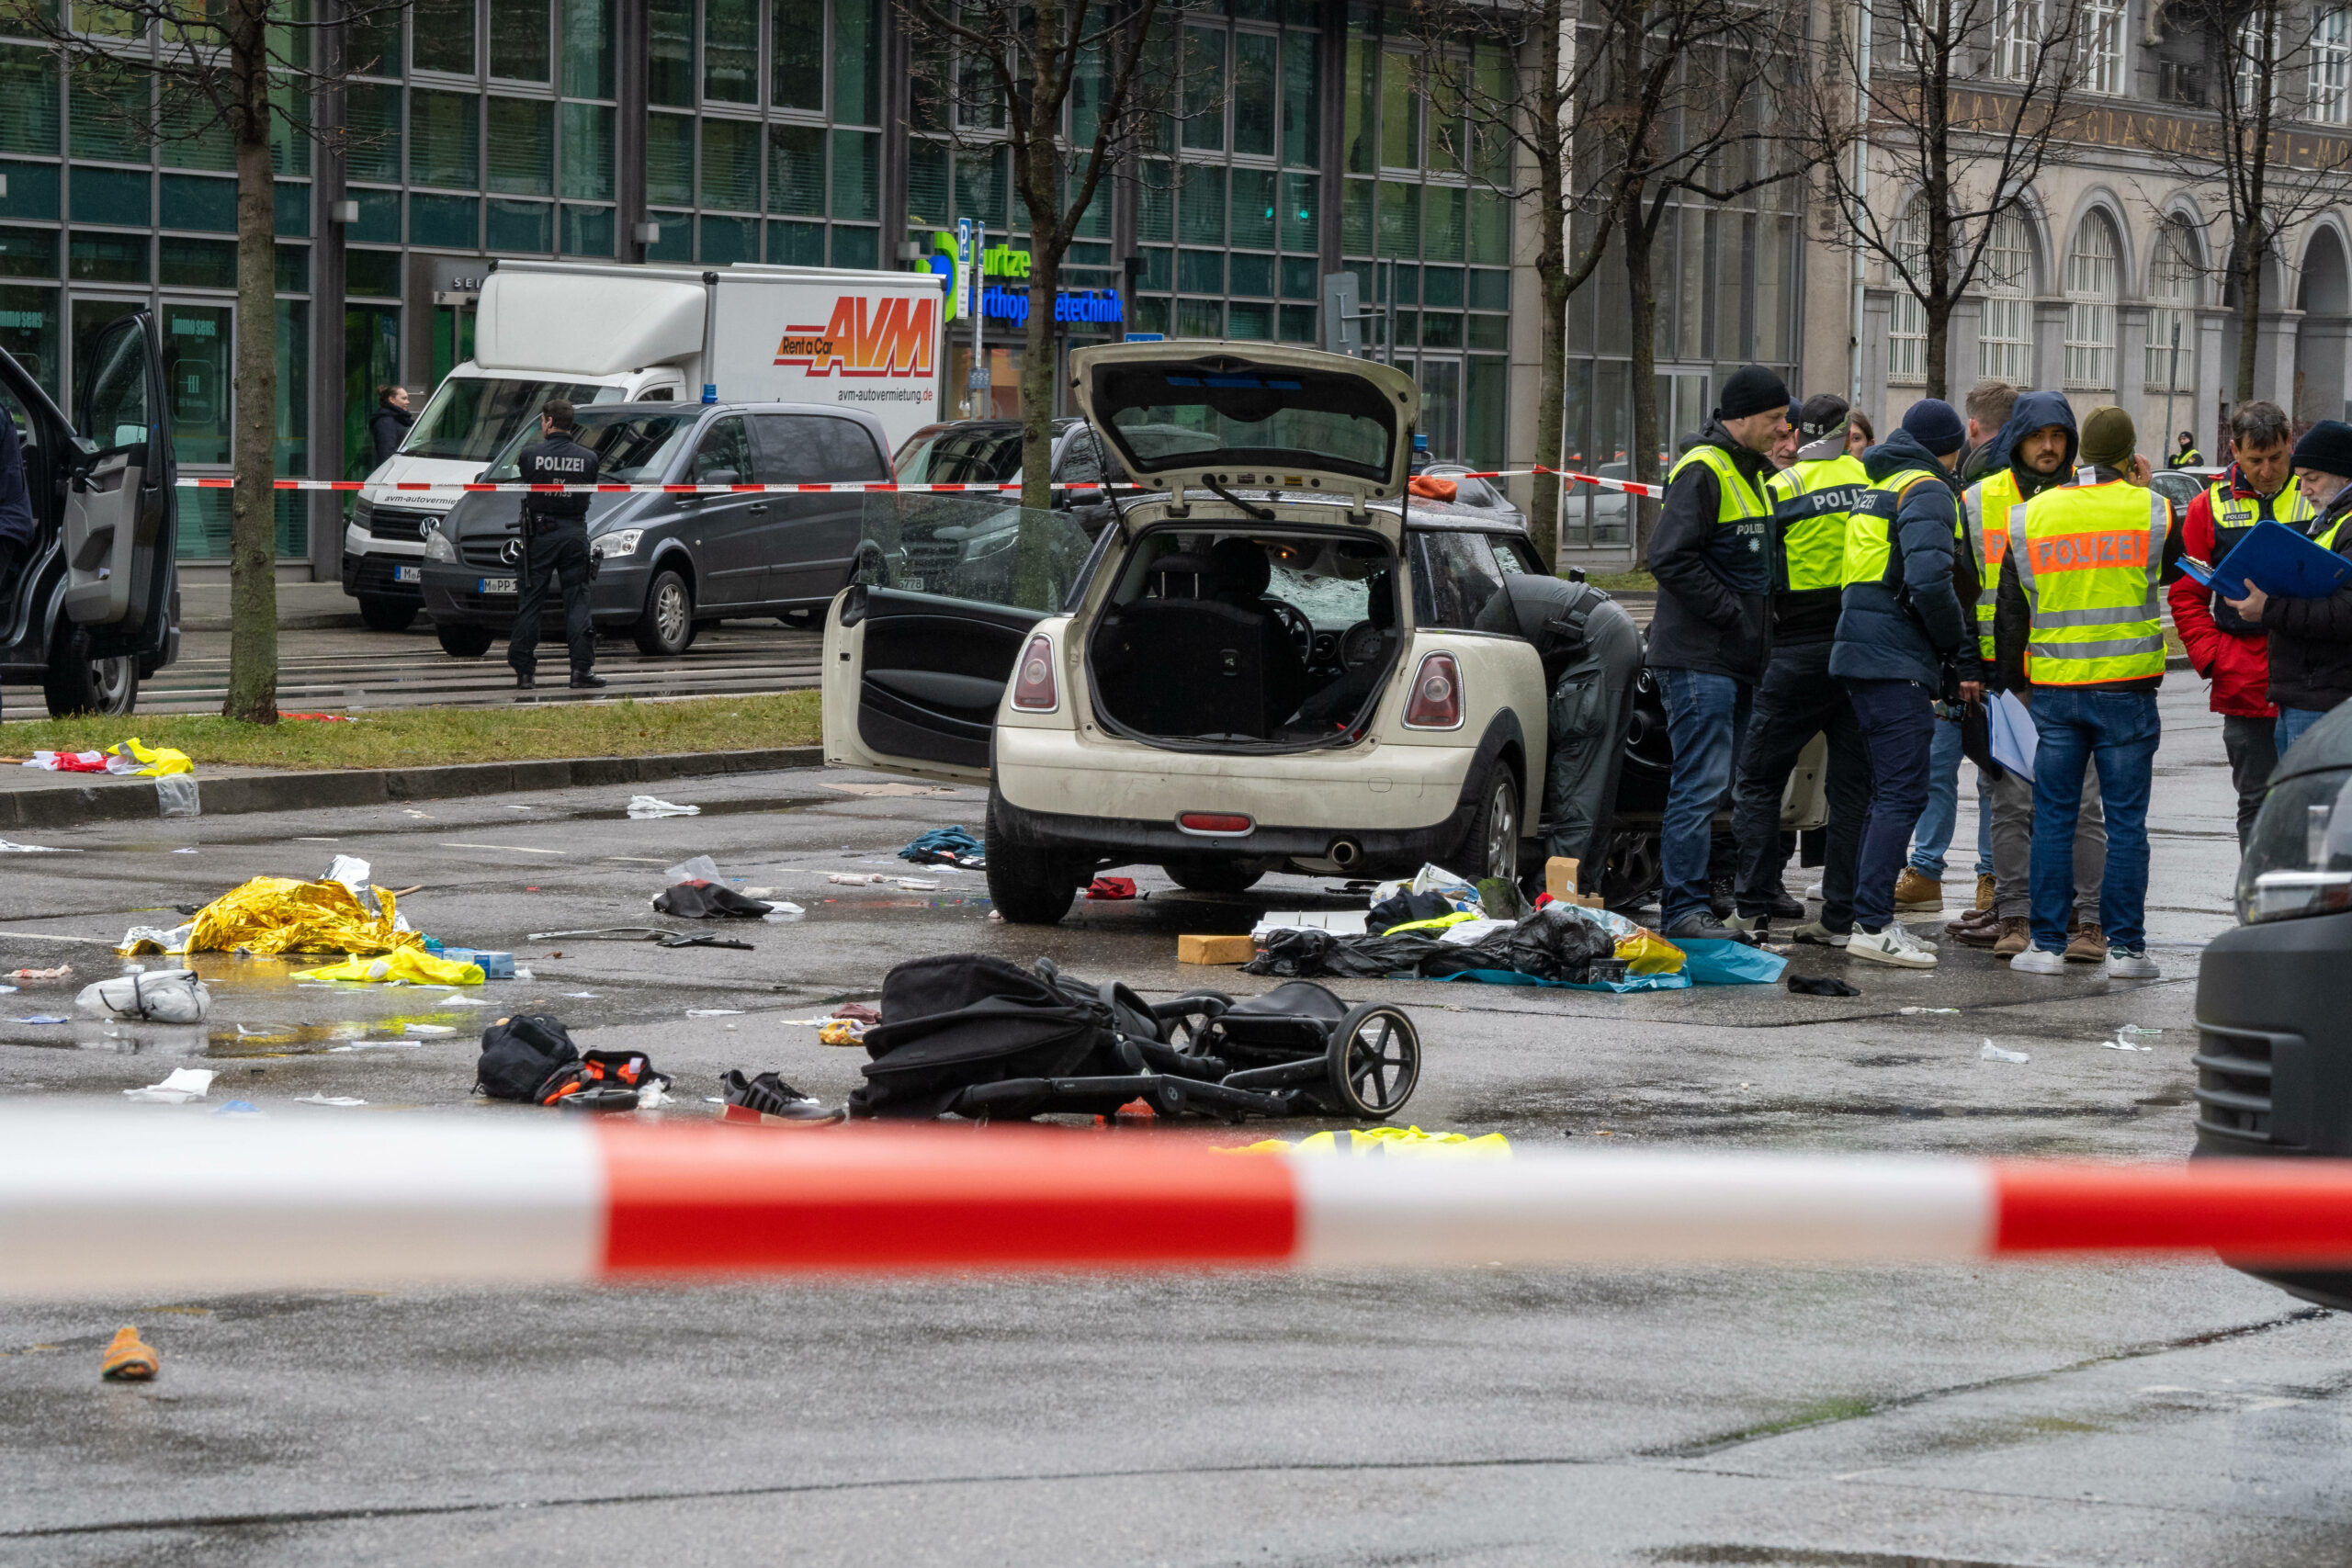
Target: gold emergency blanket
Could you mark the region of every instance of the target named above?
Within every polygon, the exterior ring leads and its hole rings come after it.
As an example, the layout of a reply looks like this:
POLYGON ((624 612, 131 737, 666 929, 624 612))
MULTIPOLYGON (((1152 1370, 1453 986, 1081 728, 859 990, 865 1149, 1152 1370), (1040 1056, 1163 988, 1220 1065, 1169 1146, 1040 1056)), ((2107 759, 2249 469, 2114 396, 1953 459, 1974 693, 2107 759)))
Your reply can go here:
POLYGON ((1219 1152, 1289 1154, 1363 1157, 1496 1159, 1511 1157, 1511 1147, 1505 1134, 1492 1134, 1476 1137, 1459 1133, 1431 1133, 1414 1126, 1402 1128, 1384 1126, 1315 1133, 1295 1143, 1279 1138, 1222 1148, 1219 1152))
POLYGON ((420 933, 395 930, 395 896, 380 886, 372 889, 381 912, 372 914, 349 887, 340 883, 264 876, 253 879, 208 904, 188 923, 185 944, 170 949, 150 937, 135 938, 118 950, 125 957, 149 953, 189 953, 244 950, 259 957, 292 953, 382 953, 423 943, 420 933))

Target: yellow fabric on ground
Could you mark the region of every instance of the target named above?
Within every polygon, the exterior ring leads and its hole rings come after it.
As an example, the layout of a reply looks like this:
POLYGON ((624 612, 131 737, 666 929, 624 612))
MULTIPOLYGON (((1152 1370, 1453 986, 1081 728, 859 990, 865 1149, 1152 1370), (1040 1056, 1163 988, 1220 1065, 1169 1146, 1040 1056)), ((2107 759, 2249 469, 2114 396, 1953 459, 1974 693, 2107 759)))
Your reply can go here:
POLYGON ((1444 916, 1392 926, 1380 934, 1389 936, 1417 931, 1436 931, 1468 921, 1488 918, 1476 911, 1456 911, 1444 916))
POLYGON ((1278 1138, 1227 1148, 1220 1152, 1272 1154, 1283 1153, 1364 1157, 1510 1158, 1512 1152, 1508 1138, 1499 1133, 1475 1137, 1460 1133, 1431 1133, 1417 1127, 1376 1127, 1319 1132, 1295 1143, 1278 1138))
POLYGON ((148 748, 136 737, 109 749, 113 754, 143 764, 131 776, 161 776, 194 772, 194 763, 185 752, 170 748, 148 748))
POLYGON ((1658 934, 1641 928, 1632 935, 1622 938, 1614 944, 1613 956, 1627 961, 1629 974, 1639 975, 1679 973, 1687 957, 1680 949, 1658 934))
MULTIPOLYGON (((186 945, 173 951, 183 953, 244 950, 261 957, 286 953, 379 953, 422 945, 420 934, 396 930, 395 897, 381 886, 372 889, 382 912, 374 914, 344 884, 266 876, 254 878, 206 905, 190 921, 186 945)), ((126 956, 165 950, 157 942, 141 941, 118 950, 126 956)))
POLYGON ((379 956, 354 956, 338 964, 294 973, 297 980, 347 981, 452 986, 482 984, 486 976, 480 965, 436 957, 417 947, 401 947, 379 956))

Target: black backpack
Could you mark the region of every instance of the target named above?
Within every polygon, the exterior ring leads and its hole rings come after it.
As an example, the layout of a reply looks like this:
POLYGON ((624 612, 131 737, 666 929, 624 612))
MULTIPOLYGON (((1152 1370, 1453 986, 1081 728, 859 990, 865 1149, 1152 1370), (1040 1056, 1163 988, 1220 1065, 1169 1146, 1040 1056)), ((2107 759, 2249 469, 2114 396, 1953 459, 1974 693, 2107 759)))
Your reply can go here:
POLYGON ((519 1015, 492 1023, 483 1032, 475 1091, 494 1099, 521 1103, 536 1103, 541 1100, 540 1089, 560 1069, 580 1060, 581 1054, 560 1021, 542 1015, 519 1015))

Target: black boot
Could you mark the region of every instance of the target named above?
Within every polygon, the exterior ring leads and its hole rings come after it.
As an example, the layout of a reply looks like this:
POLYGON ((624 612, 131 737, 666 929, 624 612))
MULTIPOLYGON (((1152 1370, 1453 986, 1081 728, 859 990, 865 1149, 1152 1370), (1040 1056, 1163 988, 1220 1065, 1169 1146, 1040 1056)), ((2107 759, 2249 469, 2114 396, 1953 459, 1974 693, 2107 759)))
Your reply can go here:
POLYGON ((600 689, 608 686, 608 682, 588 671, 582 670, 573 671, 569 682, 571 689, 600 689))
POLYGON ((535 690, 535 679, 533 671, 519 670, 516 672, 516 685, 518 690, 535 690))

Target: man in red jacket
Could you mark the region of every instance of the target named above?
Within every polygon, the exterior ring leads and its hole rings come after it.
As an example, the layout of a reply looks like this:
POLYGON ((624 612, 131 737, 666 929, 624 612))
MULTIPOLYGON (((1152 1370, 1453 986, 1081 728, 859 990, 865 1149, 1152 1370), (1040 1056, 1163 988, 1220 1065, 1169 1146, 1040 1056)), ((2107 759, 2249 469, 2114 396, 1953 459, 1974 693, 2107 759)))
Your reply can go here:
MULTIPOLYGON (((2265 631, 2247 622, 2209 589, 2185 574, 2167 590, 2174 624, 2192 665, 2211 684, 2209 706, 2222 716, 2224 743, 2238 796, 2237 829, 2243 849, 2278 759, 2274 731, 2277 711, 2268 699, 2269 674, 2265 631)), ((2292 432, 2288 416, 2276 403, 2259 400, 2239 404, 2229 419, 2233 462, 2220 479, 2189 503, 2184 525, 2183 554, 2216 566, 2257 523, 2271 518, 2302 530, 2315 513, 2290 471, 2292 432)))

